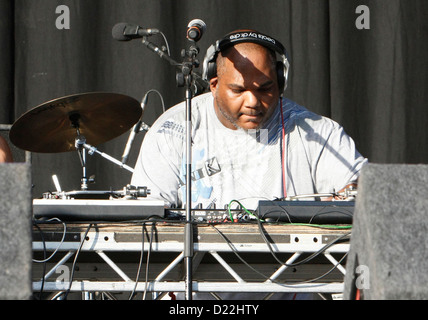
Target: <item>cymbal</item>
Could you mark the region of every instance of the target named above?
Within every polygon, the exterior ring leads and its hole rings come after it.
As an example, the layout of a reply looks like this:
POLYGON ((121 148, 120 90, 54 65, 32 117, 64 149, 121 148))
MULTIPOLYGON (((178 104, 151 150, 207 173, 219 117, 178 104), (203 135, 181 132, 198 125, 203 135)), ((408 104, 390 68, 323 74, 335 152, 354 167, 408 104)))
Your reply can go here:
POLYGON ((125 95, 110 93, 96 92, 72 95, 49 101, 32 109, 24 114, 13 124, 9 134, 11 142, 19 148, 36 153, 55 153, 76 151, 75 141, 79 133, 86 138, 86 143, 95 146, 117 137, 129 130, 142 117, 142 108, 138 101, 125 95))

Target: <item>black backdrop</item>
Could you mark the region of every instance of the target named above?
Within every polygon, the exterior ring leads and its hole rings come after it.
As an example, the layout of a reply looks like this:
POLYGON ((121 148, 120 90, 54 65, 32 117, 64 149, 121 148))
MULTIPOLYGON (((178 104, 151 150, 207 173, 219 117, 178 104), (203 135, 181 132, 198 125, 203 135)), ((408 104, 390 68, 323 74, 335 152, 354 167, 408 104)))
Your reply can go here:
MULTIPOLYGON (((172 57, 180 61, 180 50, 189 47, 185 35, 188 22, 196 18, 202 19, 209 27, 199 44, 201 49, 200 60, 209 45, 229 31, 240 28, 255 28, 280 40, 288 49, 292 66, 287 96, 314 111, 338 121, 355 140, 358 148, 372 163, 428 163, 427 99, 428 7, 428 0, 164 0, 0 0, 0 60, 0 124, 12 124, 25 112, 47 101, 72 94, 101 91, 123 93, 140 101, 148 90, 155 89, 161 93, 167 107, 184 99, 184 90, 176 86, 175 76, 176 70, 145 47, 140 41, 116 42, 111 35, 112 26, 121 21, 160 29, 168 40, 172 57), (55 9, 64 4, 70 9, 70 29, 57 29, 55 23, 59 16, 55 9), (356 21, 360 14, 355 11, 360 4, 370 9, 370 29, 361 30, 356 27, 356 21)), ((79 190, 82 172, 77 153, 32 154, 34 193, 35 197, 54 188, 51 176, 56 173, 64 191, 79 190)), ((95 175, 96 183, 89 188, 95 190, 120 189, 129 182, 131 173, 97 155, 88 157, 88 175, 95 175)), ((128 136, 125 134, 96 147, 101 151, 120 160, 128 136)), ((149 126, 162 112, 160 98, 151 94, 143 119, 149 126)), ((143 134, 139 134, 135 142, 129 162, 131 167, 135 162, 143 134)), ((159 35, 149 39, 160 46, 164 43, 159 35)))

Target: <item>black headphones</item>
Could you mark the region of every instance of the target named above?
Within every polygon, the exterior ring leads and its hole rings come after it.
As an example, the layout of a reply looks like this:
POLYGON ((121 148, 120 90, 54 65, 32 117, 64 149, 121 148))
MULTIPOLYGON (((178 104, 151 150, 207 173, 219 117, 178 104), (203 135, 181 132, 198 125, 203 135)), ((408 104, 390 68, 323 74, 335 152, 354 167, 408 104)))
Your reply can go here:
POLYGON ((217 76, 217 66, 216 62, 218 54, 227 48, 239 43, 248 42, 259 44, 272 50, 281 56, 281 60, 276 63, 278 83, 280 93, 284 92, 287 86, 288 78, 288 74, 290 66, 285 47, 277 40, 271 37, 254 30, 237 30, 228 34, 209 47, 205 56, 203 64, 203 71, 202 78, 207 81, 217 76))

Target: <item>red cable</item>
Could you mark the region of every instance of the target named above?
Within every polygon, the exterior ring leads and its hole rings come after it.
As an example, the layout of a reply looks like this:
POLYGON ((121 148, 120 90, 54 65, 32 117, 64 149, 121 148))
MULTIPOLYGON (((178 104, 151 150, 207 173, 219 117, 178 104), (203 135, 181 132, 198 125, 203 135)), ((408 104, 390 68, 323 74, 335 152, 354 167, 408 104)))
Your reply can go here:
POLYGON ((357 289, 356 292, 355 300, 361 300, 361 294, 359 289, 357 289))
POLYGON ((286 184, 285 169, 285 126, 284 122, 283 109, 282 100, 280 97, 280 103, 281 111, 280 109, 281 114, 282 130, 282 150, 282 170, 283 190, 283 197, 286 198, 287 196, 286 184))

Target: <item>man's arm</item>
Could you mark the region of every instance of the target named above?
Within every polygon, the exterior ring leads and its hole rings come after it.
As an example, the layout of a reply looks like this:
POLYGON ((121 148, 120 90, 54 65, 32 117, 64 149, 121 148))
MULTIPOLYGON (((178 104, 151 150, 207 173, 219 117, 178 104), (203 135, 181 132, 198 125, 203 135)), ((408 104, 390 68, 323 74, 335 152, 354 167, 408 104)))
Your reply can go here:
POLYGON ((357 187, 358 178, 361 170, 368 160, 359 153, 352 138, 344 131, 343 127, 333 121, 327 120, 324 127, 320 127, 318 132, 314 132, 315 141, 313 155, 318 153, 318 157, 314 158, 315 167, 313 167, 314 177, 316 188, 320 193, 329 193, 333 192, 342 194, 345 192, 357 187), (319 148, 319 153, 315 150, 319 148), (330 130, 331 123, 333 125, 330 130))
POLYGON ((11 151, 9 146, 4 138, 0 136, 0 163, 9 162, 13 162, 13 159, 11 151))
POLYGON ((181 155, 176 145, 182 142, 167 133, 158 132, 157 127, 153 128, 147 133, 142 144, 139 156, 136 163, 131 181, 131 184, 137 186, 146 186, 150 191, 150 197, 156 199, 164 200, 167 206, 179 206, 178 196, 178 192, 180 185, 180 173, 181 155))

